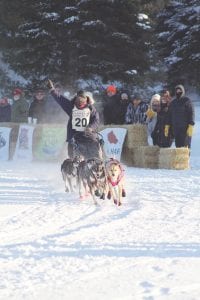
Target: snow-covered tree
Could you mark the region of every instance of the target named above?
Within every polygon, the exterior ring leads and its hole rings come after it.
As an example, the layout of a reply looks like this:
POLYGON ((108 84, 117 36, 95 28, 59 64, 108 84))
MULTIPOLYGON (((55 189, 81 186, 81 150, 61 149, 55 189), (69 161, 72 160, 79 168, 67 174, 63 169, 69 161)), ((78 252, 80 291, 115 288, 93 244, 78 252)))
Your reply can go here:
POLYGON ((136 82, 149 67, 149 32, 150 26, 148 17, 143 12, 143 6, 140 1, 126 0, 59 0, 55 1, 13 0, 14 1, 1 0, 0 5, 0 16, 2 21, 0 25, 0 41, 1 49, 4 61, 10 65, 12 69, 28 80, 30 86, 38 86, 47 76, 54 80, 58 80, 65 84, 72 84, 79 79, 87 79, 93 77, 101 77, 104 81, 111 80, 121 80, 125 82, 136 82))
POLYGON ((158 46, 161 56, 168 68, 168 78, 172 86, 181 81, 183 84, 195 86, 199 85, 200 69, 200 48, 199 44, 200 36, 200 6, 198 0, 184 0, 180 1, 170 1, 170 4, 159 14, 158 19, 157 31, 158 33, 158 46))
POLYGON ((112 79, 128 80, 133 78, 136 74, 141 75, 148 67, 148 44, 146 40, 146 33, 150 27, 148 18, 141 14, 140 13, 140 8, 138 1, 122 0, 105 1, 103 0, 82 0, 77 3, 79 22, 79 30, 77 31, 78 47, 78 72, 80 76, 88 77, 96 74, 102 76, 105 81, 112 79))

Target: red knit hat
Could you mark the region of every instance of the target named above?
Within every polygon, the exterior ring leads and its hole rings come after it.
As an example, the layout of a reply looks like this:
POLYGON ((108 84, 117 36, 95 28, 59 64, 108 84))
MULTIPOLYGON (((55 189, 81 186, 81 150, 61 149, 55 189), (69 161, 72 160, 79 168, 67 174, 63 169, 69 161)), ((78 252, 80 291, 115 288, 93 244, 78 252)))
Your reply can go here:
POLYGON ((22 95, 23 91, 21 89, 17 88, 15 90, 14 88, 13 94, 14 96, 18 95, 22 95))
POLYGON ((106 90, 108 92, 112 92, 112 93, 116 94, 117 90, 117 88, 113 85, 109 85, 106 90))

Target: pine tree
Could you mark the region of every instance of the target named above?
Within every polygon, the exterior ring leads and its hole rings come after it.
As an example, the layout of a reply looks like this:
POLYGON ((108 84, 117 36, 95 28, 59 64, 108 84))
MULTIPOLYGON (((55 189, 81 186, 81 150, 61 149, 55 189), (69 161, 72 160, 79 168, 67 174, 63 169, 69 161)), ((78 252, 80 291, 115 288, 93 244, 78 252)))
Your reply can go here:
POLYGON ((140 75, 148 68, 148 44, 145 39, 146 29, 150 27, 146 20, 139 20, 138 17, 140 10, 140 8, 137 1, 117 0, 113 1, 95 0, 86 0, 78 2, 79 29, 76 34, 77 40, 79 41, 78 58, 78 72, 80 76, 89 77, 96 74, 101 76, 105 81, 117 79, 126 81, 130 78, 132 81, 132 70, 140 75))
POLYGON ((159 14, 157 30, 158 34, 158 46, 162 57, 168 68, 168 77, 170 84, 174 86, 177 83, 181 82, 187 85, 197 86, 199 82, 200 70, 200 49, 199 45, 200 35, 200 13, 198 0, 192 0, 190 1, 184 0, 182 1, 170 1, 170 5, 167 6, 163 12, 159 14))
POLYGON ((79 79, 88 79, 99 75, 104 81, 117 79, 126 82, 136 82, 149 67, 149 31, 150 27, 149 20, 142 17, 143 7, 139 1, 127 0, 62 0, 52 1, 16 0, 10 1, 2 0, 0 4, 0 15, 2 22, 0 25, 0 41, 2 54, 5 62, 8 62, 12 69, 25 78, 28 82, 27 87, 34 87, 38 85, 48 77, 60 81, 64 84, 72 85, 79 79))
POLYGON ((21 75, 28 80, 30 86, 35 87, 39 85, 46 77, 59 71, 59 64, 60 60, 58 48, 58 44, 62 35, 60 34, 59 25, 60 14, 56 12, 63 9, 63 1, 58 0, 54 5, 49 1, 37 2, 30 0, 17 0, 10 2, 2 0, 1 5, 1 16, 4 22, 0 28, 0 40, 1 42, 4 61, 9 63, 14 71, 18 72, 21 75), (9 15, 8 19, 5 18, 5 15, 9 15), (9 10, 9 14, 4 13, 9 10))

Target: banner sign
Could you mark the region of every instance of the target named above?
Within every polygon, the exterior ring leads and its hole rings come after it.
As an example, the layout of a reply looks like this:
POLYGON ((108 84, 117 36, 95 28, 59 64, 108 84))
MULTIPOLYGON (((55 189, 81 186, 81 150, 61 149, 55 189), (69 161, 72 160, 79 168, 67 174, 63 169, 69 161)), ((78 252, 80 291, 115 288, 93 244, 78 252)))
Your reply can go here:
POLYGON ((32 150, 33 132, 35 128, 34 126, 23 124, 21 126, 20 124, 19 131, 16 146, 15 152, 13 158, 13 160, 19 160, 32 161, 33 157, 32 150))
POLYGON ((9 160, 9 151, 10 137, 10 133, 12 128, 4 127, 0 127, 0 160, 5 161, 9 160))
POLYGON ((60 127, 51 127, 49 128, 43 128, 42 131, 41 137, 36 146, 34 153, 34 157, 39 160, 53 160, 58 159, 62 151, 64 143, 66 139, 66 128, 60 127))
POLYGON ((103 136, 104 144, 104 149, 105 153, 108 158, 112 158, 116 159, 120 161, 121 157, 122 149, 125 138, 127 131, 127 129, 123 128, 107 128, 103 130, 99 133, 103 136))

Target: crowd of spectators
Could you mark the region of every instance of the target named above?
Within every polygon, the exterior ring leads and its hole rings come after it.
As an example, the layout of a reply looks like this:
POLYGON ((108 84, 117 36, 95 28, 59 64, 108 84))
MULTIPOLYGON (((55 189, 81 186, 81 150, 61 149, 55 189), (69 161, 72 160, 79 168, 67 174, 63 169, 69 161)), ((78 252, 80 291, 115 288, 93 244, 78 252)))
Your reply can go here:
MULTIPOLYGON (((100 113, 100 122, 105 125, 140 124, 146 125, 148 133, 152 140, 152 144, 161 147, 170 147, 174 140, 176 147, 190 147, 194 124, 194 109, 191 99, 185 96, 185 88, 181 85, 177 85, 174 91, 175 97, 171 97, 169 90, 164 89, 159 93, 154 94, 149 101, 145 101, 139 93, 131 93, 127 90, 120 90, 114 85, 108 85, 103 94, 98 96, 101 104, 102 109, 100 113)), ((14 88, 11 99, 7 97, 0 98, 0 122, 6 122, 25 123, 34 119, 38 124, 47 123, 64 123, 66 120, 66 114, 54 99, 50 93, 48 93, 42 88, 35 90, 32 97, 32 101, 28 101, 22 88, 14 88)), ((64 92, 61 85, 57 83, 55 87, 57 94, 64 92)))

